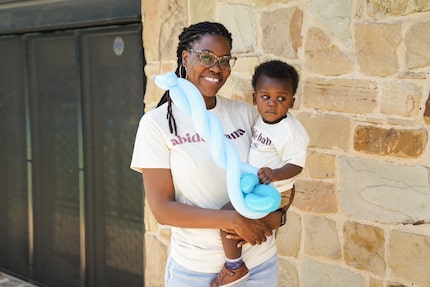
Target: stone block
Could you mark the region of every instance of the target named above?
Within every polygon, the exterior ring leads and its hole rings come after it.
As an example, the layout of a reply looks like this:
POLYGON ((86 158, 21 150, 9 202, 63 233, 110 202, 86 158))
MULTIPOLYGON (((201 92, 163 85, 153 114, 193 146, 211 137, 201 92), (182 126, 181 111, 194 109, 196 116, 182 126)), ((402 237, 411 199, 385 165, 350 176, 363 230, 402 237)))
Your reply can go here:
MULTIPOLYGON (((160 99, 164 92, 164 91, 157 87, 152 79, 155 76, 159 74, 163 74, 163 71, 159 70, 161 69, 159 64, 147 64, 145 67, 145 72, 147 79, 147 83, 144 98, 145 108, 145 112, 147 112, 152 109, 155 108, 160 99)), ((172 72, 173 69, 168 70, 172 72)))
POLYGON ((248 5, 232 4, 224 4, 217 7, 218 13, 219 22, 223 23, 226 27, 232 34, 233 42, 233 46, 232 53, 246 53, 251 52, 256 50, 257 43, 256 38, 257 33, 256 30, 256 24, 257 22, 253 10, 248 5))
POLYGON ((251 79, 255 68, 260 62, 259 58, 255 56, 249 56, 245 57, 239 57, 236 62, 234 68, 233 66, 232 73, 234 75, 239 74, 245 77, 248 82, 249 82, 249 86, 251 86, 251 79))
POLYGON ((405 158, 417 158, 421 156, 425 150, 428 140, 428 135, 426 129, 410 130, 395 129, 393 128, 388 129, 372 126, 357 126, 354 133, 354 149, 360 152, 371 154, 375 154, 383 156, 387 155, 405 158))
POLYGON ((347 152, 350 148, 350 142, 351 120, 347 117, 341 115, 319 114, 314 114, 302 112, 303 113, 297 113, 297 117, 309 134, 310 140, 310 147, 317 147, 331 149, 339 149, 347 152))
POLYGON ((425 22, 423 23, 414 23, 407 31, 405 35, 406 55, 406 64, 409 69, 420 68, 430 66, 430 56, 428 52, 430 48, 430 22, 425 22))
POLYGON ((215 9, 216 1, 214 0, 207 0, 203 1, 199 0, 190 0, 189 3, 189 12, 191 23, 196 23, 204 21, 211 21, 211 22, 215 21, 215 9))
POLYGON ((280 256, 286 256, 293 257, 297 258, 300 250, 301 238, 302 231, 301 230, 301 219, 299 214, 289 209, 287 213, 287 220, 285 226, 279 228, 276 234, 276 239, 278 250, 280 256))
POLYGON ((230 75, 229 79, 228 79, 223 87, 219 90, 218 95, 235 100, 248 102, 248 103, 252 104, 252 96, 253 90, 249 78, 246 78, 234 75, 230 75))
POLYGON ((157 232, 158 228, 158 224, 149 207, 145 199, 145 206, 146 208, 144 210, 144 217, 145 231, 148 232, 154 233, 157 232))
POLYGON ((312 17, 318 20, 318 22, 323 24, 324 28, 332 32, 335 36, 337 38, 349 45, 351 44, 351 34, 350 30, 351 16, 351 0, 313 0, 308 2, 308 10, 312 17))
POLYGON ((398 72, 399 68, 397 49, 401 40, 401 30, 402 26, 399 24, 386 24, 367 23, 363 24, 356 24, 355 26, 354 41, 356 46, 358 63, 362 72, 368 75, 375 76, 387 76, 398 72))
POLYGON ((157 236, 159 240, 163 242, 166 246, 170 245, 171 231, 171 227, 169 226, 163 225, 159 225, 158 232, 158 236, 157 236))
POLYGON ((396 278, 400 278, 409 282, 411 282, 410 286, 423 287, 430 286, 430 236, 410 233, 394 230, 391 235, 390 241, 387 254, 388 264, 396 278))
POLYGON ((308 152, 306 165, 304 171, 304 173, 308 174, 310 177, 320 179, 334 178, 336 174, 336 156, 334 155, 326 154, 314 151, 308 152))
POLYGON ((373 278, 369 278, 369 287, 387 287, 384 284, 383 280, 381 280, 373 278))
POLYGON ((377 85, 375 82, 367 80, 359 80, 339 79, 329 80, 313 78, 306 78, 304 84, 304 94, 303 98, 305 106, 321 110, 342 112, 359 114, 376 112, 377 104, 377 85))
POLYGON ((381 100, 381 105, 380 109, 383 114, 404 116, 407 117, 417 116, 419 114, 422 97, 422 92, 423 86, 422 81, 408 81, 402 80, 394 82, 390 80, 383 84, 381 100))
POLYGON ((366 158, 352 158, 345 156, 338 156, 340 207, 346 215, 375 222, 392 223, 412 223, 423 220, 427 222, 430 221, 430 194, 429 169, 425 167, 415 165, 407 166, 392 162, 382 161, 366 158))
POLYGON ((144 262, 145 270, 145 287, 160 287, 164 286, 164 279, 165 267, 167 260, 167 248, 159 241, 153 235, 145 234, 145 264, 144 262))
POLYGON ((359 287, 364 287, 366 282, 365 278, 361 275, 353 272, 345 268, 327 263, 320 262, 312 259, 308 257, 305 257, 302 266, 300 276, 300 286, 313 287, 359 287))
POLYGON ((320 181, 314 181, 296 180, 296 192, 294 200, 293 205, 298 208, 305 211, 309 211, 319 213, 337 213, 337 192, 335 191, 334 184, 320 181))
POLYGON ((310 72, 325 75, 333 76, 350 73, 354 71, 354 64, 349 57, 342 52, 329 38, 320 28, 311 27, 306 35, 305 48, 306 67, 310 72))
POLYGON ((382 19, 389 16, 400 16, 418 12, 426 11, 430 10, 430 2, 426 0, 413 1, 407 0, 367 0, 367 11, 368 15, 373 17, 376 19, 382 19))
POLYGON ((286 260, 280 258, 279 263, 279 277, 278 287, 298 287, 299 285, 298 275, 297 268, 292 264, 286 260))
POLYGON ((384 276, 386 267, 384 253, 385 249, 384 248, 385 240, 384 231, 380 228, 373 226, 361 224, 353 222, 345 222, 343 229, 344 237, 344 255, 346 264, 355 268, 368 271, 381 276, 384 276))
POLYGON ((341 256, 341 248, 338 233, 336 226, 336 222, 332 220, 325 217, 313 215, 308 215, 304 217, 304 231, 305 235, 304 248, 305 254, 312 256, 320 257, 324 257, 332 259, 339 259, 341 256))
POLYGON ((273 11, 263 12, 261 18, 262 41, 261 45, 265 53, 270 53, 276 56, 291 59, 296 59, 298 49, 302 44, 302 38, 301 33, 303 21, 303 11, 297 7, 289 7, 287 8, 281 8, 273 11))
POLYGON ((143 25, 143 35, 146 61, 164 61, 174 59, 176 60, 176 50, 178 43, 178 37, 183 28, 188 26, 188 21, 187 0, 170 1, 148 0, 144 0, 142 3, 143 25))

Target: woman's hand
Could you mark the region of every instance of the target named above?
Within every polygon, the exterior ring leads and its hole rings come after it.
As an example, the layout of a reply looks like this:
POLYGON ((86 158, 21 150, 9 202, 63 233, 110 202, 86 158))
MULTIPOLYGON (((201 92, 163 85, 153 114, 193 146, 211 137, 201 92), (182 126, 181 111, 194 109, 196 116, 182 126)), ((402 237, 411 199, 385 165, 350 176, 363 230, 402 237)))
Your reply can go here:
POLYGON ((254 220, 243 218, 244 221, 242 223, 238 223, 238 229, 224 229, 222 230, 228 233, 227 238, 233 240, 238 240, 237 248, 239 248, 248 243, 253 244, 251 245, 260 244, 267 240, 266 236, 271 236, 273 232, 272 231, 278 228, 280 224, 281 220, 281 213, 277 211, 273 211, 263 218, 254 220), (248 230, 249 227, 252 230, 248 230), (255 239, 248 239, 253 238, 255 239))
POLYGON ((222 230, 228 233, 227 238, 230 239, 240 240, 242 241, 241 245, 248 243, 252 245, 260 244, 266 241, 268 236, 272 236, 272 228, 265 220, 261 219, 257 219, 255 220, 246 218, 234 211, 235 215, 232 223, 232 228, 222 230))

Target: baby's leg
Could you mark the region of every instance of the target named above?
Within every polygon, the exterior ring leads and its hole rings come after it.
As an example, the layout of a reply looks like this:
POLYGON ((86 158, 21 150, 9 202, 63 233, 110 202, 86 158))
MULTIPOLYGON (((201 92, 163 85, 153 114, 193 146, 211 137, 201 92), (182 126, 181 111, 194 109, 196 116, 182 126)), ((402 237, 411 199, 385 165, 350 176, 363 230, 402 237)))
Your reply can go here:
MULTIPOLYGON (((232 286, 247 279, 249 276, 249 271, 245 263, 243 262, 241 252, 242 254, 242 248, 238 248, 237 245, 239 241, 226 238, 227 233, 221 230, 221 238, 226 258, 226 262, 221 270, 215 278, 211 282, 211 287, 226 286, 232 286)), ((234 209, 230 202, 221 209, 228 210, 232 210, 234 209)))
MULTIPOLYGON (((221 230, 221 238, 224 251, 226 258, 232 260, 241 258, 242 248, 238 248, 237 245, 240 242, 237 240, 227 239, 226 237, 227 233, 221 230)), ((227 203, 222 209, 227 210, 233 210, 234 208, 231 203, 227 203)))

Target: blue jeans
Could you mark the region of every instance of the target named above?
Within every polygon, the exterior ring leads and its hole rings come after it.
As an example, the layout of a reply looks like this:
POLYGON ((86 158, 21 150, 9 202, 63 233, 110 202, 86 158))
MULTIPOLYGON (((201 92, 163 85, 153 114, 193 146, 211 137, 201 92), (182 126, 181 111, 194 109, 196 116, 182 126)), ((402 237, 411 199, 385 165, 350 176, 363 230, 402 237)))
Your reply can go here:
MULTIPOLYGON (((188 270, 178 264, 172 259, 169 256, 166 268, 165 281, 165 287, 209 287, 212 279, 216 277, 217 273, 201 273, 188 270)), ((266 262, 250 269, 250 277, 245 281, 237 285, 237 287, 259 287, 263 286, 268 287, 278 287, 278 256, 277 254, 266 262)))

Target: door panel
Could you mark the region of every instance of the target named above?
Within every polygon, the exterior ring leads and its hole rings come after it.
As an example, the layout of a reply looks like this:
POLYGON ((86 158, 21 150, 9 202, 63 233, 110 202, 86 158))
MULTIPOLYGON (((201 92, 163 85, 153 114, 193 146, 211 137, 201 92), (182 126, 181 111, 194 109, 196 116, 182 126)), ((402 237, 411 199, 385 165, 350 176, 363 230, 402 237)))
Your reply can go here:
POLYGON ((97 244, 91 250, 95 252, 88 257, 94 259, 95 271, 91 279, 98 282, 96 286, 121 286, 121 280, 127 280, 131 286, 143 286, 143 255, 143 243, 142 239, 143 229, 142 214, 143 198, 141 177, 129 168, 134 139, 138 121, 142 111, 143 87, 143 51, 135 47, 142 47, 140 32, 126 29, 122 30, 101 31, 100 33, 82 34, 81 45, 83 68, 83 93, 85 112, 85 149, 92 157, 86 157, 85 163, 88 168, 88 189, 92 191, 89 198, 89 204, 94 207, 91 222, 98 222, 87 231, 97 244))
POLYGON ((35 242, 34 270, 35 280, 51 286, 78 286, 80 278, 80 233, 79 224, 80 214, 79 191, 78 108, 78 101, 77 97, 79 88, 77 57, 74 34, 65 35, 39 36, 28 38, 29 72, 29 93, 31 112, 32 149, 33 165, 34 230, 35 242))
POLYGON ((8 266, 10 272, 24 276, 29 276, 29 256, 28 191, 27 168, 26 137, 26 112, 24 67, 25 63, 23 41, 20 37, 0 38, 0 147, 0 263, 0 267, 8 266))

